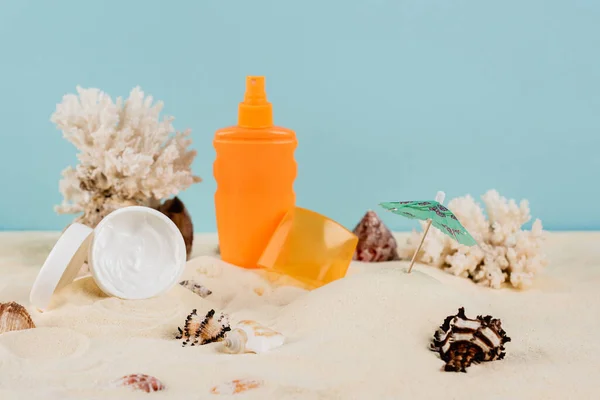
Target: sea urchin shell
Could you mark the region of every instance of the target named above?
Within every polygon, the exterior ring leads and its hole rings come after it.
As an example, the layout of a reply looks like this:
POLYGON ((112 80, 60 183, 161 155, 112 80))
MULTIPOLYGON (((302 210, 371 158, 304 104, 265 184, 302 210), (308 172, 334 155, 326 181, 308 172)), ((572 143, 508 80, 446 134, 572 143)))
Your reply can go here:
POLYGON ((185 346, 192 340, 192 346, 198 344, 202 345, 223 340, 225 333, 231 330, 229 323, 228 318, 225 314, 221 314, 218 318, 215 318, 215 310, 211 309, 206 315, 204 319, 201 320, 195 308, 187 317, 183 329, 178 328, 179 334, 175 337, 178 339, 184 339, 183 346, 185 346))
POLYGON ((475 319, 468 319, 465 314, 464 308, 460 307, 456 315, 448 316, 434 335, 430 349, 439 353, 441 358, 445 363, 444 371, 464 372, 472 364, 487 361, 500 360, 505 357, 504 344, 512 340, 501 327, 501 320, 486 316, 479 316, 475 319))
POLYGON ((144 374, 130 374, 132 375, 127 375, 113 382, 113 385, 118 387, 123 386, 127 386, 135 390, 143 391, 148 393, 160 391, 165 388, 161 381, 154 377, 144 374))
POLYGON ((30 315, 26 309, 21 305, 15 302, 11 302, 7 303, 0 303, 0 334, 11 331, 14 331, 35 328, 35 324, 32 320, 30 315))

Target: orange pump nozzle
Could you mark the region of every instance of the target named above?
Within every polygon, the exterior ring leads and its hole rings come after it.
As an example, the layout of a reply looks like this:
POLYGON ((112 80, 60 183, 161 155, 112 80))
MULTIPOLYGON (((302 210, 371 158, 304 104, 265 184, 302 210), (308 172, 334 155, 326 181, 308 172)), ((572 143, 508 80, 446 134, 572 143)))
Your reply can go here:
POLYGON ((246 79, 246 91, 244 97, 244 101, 239 104, 238 111, 238 126, 246 128, 265 128, 273 126, 272 105, 268 102, 265 87, 265 78, 262 76, 248 76, 246 79))

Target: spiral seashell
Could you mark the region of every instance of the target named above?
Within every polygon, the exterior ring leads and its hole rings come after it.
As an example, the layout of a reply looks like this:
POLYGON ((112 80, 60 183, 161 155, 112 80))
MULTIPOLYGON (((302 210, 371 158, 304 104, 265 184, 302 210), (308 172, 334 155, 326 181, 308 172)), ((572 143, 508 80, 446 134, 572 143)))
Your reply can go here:
POLYGON ((479 316, 475 319, 466 318, 464 308, 460 307, 456 315, 448 316, 435 334, 429 349, 439 353, 441 358, 445 363, 444 371, 465 372, 470 365, 486 361, 500 360, 505 357, 504 344, 512 340, 501 327, 501 321, 490 316, 479 316))
POLYGON ((227 352, 233 354, 239 354, 247 352, 246 347, 248 340, 248 336, 244 330, 237 328, 225 334, 224 347, 227 352))
POLYGON ((154 377, 144 374, 130 374, 132 375, 127 375, 113 382, 112 386, 117 387, 121 387, 126 386, 131 388, 135 390, 143 391, 148 393, 160 391, 165 389, 165 387, 160 380, 154 377))
POLYGON ((241 393, 251 389, 255 389, 260 387, 263 385, 263 381, 249 379, 237 379, 232 381, 223 383, 212 388, 210 392, 213 394, 226 395, 232 395, 241 393))
POLYGON ((397 243, 392 233, 385 225, 374 211, 368 211, 354 229, 353 232, 359 239, 353 256, 353 260, 365 262, 379 262, 400 260, 397 250, 397 243))
POLYGON ((274 330, 264 326, 255 321, 249 320, 244 320, 239 322, 234 330, 225 334, 224 351, 232 354, 251 353, 263 353, 283 345, 285 338, 282 334, 274 330))
POLYGON ((0 334, 7 332, 35 328, 35 325, 28 311, 21 305, 15 302, 10 302, 8 303, 0 303, 0 334))

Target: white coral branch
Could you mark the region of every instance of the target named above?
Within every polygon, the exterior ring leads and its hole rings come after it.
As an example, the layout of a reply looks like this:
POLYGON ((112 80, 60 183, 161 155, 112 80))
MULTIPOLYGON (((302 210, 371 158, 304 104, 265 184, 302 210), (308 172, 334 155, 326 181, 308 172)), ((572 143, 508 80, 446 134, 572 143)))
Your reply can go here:
MULTIPOLYGON (((417 261, 438 267, 454 275, 471 279, 476 283, 494 288, 499 288, 506 283, 516 288, 526 288, 531 286, 534 278, 548 263, 542 248, 544 233, 540 219, 534 221, 531 231, 525 231, 520 228, 531 219, 528 201, 524 200, 518 204, 514 201, 501 197, 497 191, 491 190, 482 196, 486 209, 487 219, 481 206, 469 195, 454 199, 447 205, 480 245, 470 247, 459 244, 436 229, 431 229, 417 257, 417 261)), ((410 258, 418 246, 422 233, 413 232, 399 252, 403 258, 410 258)))
POLYGON ((125 205, 154 205, 162 199, 176 195, 201 179, 191 173, 191 166, 197 151, 187 149, 191 143, 189 130, 182 133, 174 130, 171 117, 159 118, 164 104, 160 102, 154 104, 151 96, 145 97, 143 91, 136 87, 131 91, 128 99, 124 101, 119 97, 115 102, 101 90, 77 87, 77 95, 69 94, 63 97, 51 119, 63 133, 64 137, 79 150, 77 167, 64 169, 59 187, 64 199, 56 209, 60 213, 84 213, 76 220, 94 227, 108 212, 125 205))

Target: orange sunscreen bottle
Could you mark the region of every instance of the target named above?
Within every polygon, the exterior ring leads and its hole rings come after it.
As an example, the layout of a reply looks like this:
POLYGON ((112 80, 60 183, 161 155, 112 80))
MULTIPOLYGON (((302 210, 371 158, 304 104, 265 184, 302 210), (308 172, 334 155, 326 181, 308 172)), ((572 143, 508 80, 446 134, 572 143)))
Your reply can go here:
POLYGON ((249 76, 246 80, 246 90, 243 102, 238 105, 238 125, 217 130, 213 143, 216 151, 216 159, 213 166, 213 171, 217 186, 215 197, 216 217, 221 257, 224 261, 244 268, 257 268, 257 262, 283 217, 295 207, 295 195, 293 185, 297 172, 297 165, 293 155, 298 143, 294 131, 273 125, 272 105, 268 102, 265 89, 265 77, 249 76))

